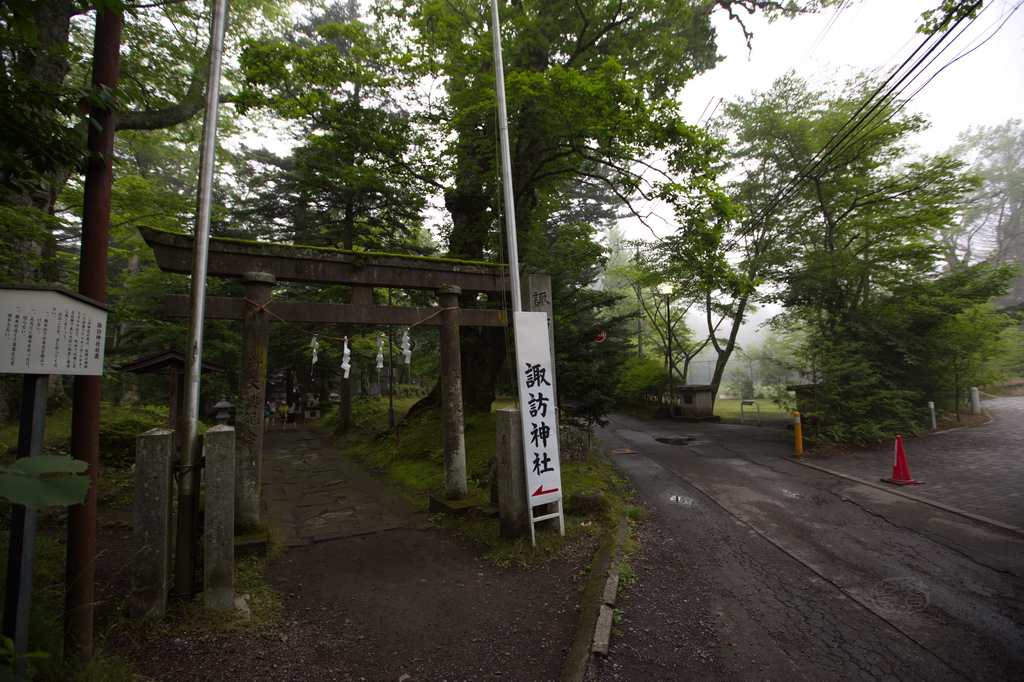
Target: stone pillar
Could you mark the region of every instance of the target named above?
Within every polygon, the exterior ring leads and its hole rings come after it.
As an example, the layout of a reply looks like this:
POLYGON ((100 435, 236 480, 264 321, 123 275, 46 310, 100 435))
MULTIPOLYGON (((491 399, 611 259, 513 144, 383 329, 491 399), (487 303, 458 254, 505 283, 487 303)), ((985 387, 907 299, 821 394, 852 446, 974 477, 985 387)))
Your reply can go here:
POLYGON ((549 341, 553 347, 553 299, 551 277, 546 274, 535 274, 526 275, 522 295, 522 306, 524 311, 537 312, 545 312, 548 316, 549 341))
POLYGON ((172 468, 175 435, 173 430, 156 428, 137 436, 137 447, 134 492, 132 583, 130 614, 132 618, 161 618, 167 609, 171 570, 172 468))
POLYGON ((438 289, 438 297, 441 308, 451 308, 441 313, 440 341, 440 377, 443 441, 445 473, 445 498, 451 500, 464 499, 468 496, 464 428, 464 416, 460 351, 458 295, 462 292, 459 286, 445 285, 438 289))
POLYGON ((507 407, 496 410, 497 446, 497 478, 500 536, 508 540, 530 535, 529 523, 532 511, 528 504, 526 485, 526 475, 522 437, 521 414, 519 408, 507 407))
MULTIPOLYGON (((552 368, 556 370, 555 363, 553 319, 553 298, 551 278, 548 274, 535 274, 525 276, 522 292, 522 306, 524 311, 546 313, 549 342, 549 346, 551 350, 552 368)), ((557 371, 553 372, 552 381, 552 392, 557 403, 559 399, 557 387, 557 371)), ((556 420, 558 415, 556 411, 556 420)))
POLYGON ((267 351, 269 332, 269 316, 259 306, 269 303, 276 280, 270 273, 250 272, 243 277, 245 295, 241 347, 241 362, 235 423, 237 430, 235 457, 235 484, 234 499, 236 532, 240 534, 252 533, 258 529, 263 435, 263 406, 266 399, 267 351))
POLYGON ((225 425, 218 425, 207 430, 204 441, 205 463, 204 476, 205 488, 204 565, 203 597, 207 607, 217 610, 232 610, 234 606, 234 464, 235 429, 225 425))

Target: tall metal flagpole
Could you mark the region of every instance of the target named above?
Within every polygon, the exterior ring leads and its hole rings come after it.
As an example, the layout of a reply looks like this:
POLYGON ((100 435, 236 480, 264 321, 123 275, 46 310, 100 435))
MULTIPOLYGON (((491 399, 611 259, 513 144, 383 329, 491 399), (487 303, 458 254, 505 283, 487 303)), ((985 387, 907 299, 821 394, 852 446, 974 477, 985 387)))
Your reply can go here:
POLYGON ((493 50, 494 54, 495 86, 498 109, 498 121, 500 144, 508 249, 508 256, 513 312, 522 312, 522 305, 519 272, 519 263, 514 198, 511 177, 510 147, 507 122, 507 112, 497 0, 491 0, 493 50))
POLYGON ((206 284, 208 265, 208 246, 211 217, 211 202, 217 131, 222 57, 227 18, 227 0, 213 0, 206 100, 201 147, 200 174, 191 279, 188 352, 186 359, 186 381, 182 422, 181 456, 179 474, 179 491, 174 596, 188 597, 194 589, 194 541, 196 525, 195 510, 197 479, 195 475, 199 456, 198 422, 206 284))
POLYGON ((530 395, 531 405, 552 405, 550 414, 546 407, 537 410, 537 419, 521 417, 522 444, 530 444, 530 454, 523 450, 515 455, 523 457, 523 470, 527 524, 531 540, 535 544, 535 523, 557 518, 560 535, 565 535, 559 460, 558 423, 555 411, 553 351, 549 343, 549 320, 545 313, 523 311, 519 272, 519 265, 506 104, 497 0, 491 0, 496 92, 509 260, 510 283, 512 292, 513 328, 516 346, 517 382, 521 406, 529 388, 535 390, 530 395), (545 508, 538 517, 533 510, 538 507, 545 508))

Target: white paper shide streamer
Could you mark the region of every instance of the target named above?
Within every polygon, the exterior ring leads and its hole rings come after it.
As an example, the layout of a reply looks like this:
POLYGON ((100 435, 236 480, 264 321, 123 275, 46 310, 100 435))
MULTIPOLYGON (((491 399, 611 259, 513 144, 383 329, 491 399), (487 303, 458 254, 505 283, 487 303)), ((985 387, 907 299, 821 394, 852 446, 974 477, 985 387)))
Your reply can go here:
POLYGON ((349 377, 351 365, 350 360, 350 350, 348 344, 348 339, 344 340, 341 368, 343 372, 344 379, 348 379, 349 377))
POLYGON ((379 372, 383 367, 383 354, 382 350, 384 343, 384 338, 383 334, 378 336, 376 341, 378 349, 376 360, 376 368, 379 372))
POLYGON ((316 336, 313 336, 310 343, 310 347, 312 348, 311 375, 313 371, 313 365, 315 365, 318 360, 317 350, 319 346, 318 341, 316 336))
POLYGON ((408 330, 405 330, 402 337, 401 344, 402 351, 401 352, 404 358, 404 364, 411 364, 411 345, 408 330))

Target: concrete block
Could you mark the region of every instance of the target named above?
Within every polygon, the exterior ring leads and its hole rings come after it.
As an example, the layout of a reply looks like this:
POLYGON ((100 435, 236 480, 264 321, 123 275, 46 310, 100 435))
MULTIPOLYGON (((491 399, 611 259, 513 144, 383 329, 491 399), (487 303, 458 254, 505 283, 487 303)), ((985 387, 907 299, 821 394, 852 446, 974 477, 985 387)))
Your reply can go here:
POLYGON ((607 605, 602 605, 595 630, 592 648, 592 653, 599 656, 606 657, 609 651, 611 633, 614 621, 614 609, 607 605))
POLYGON ((603 597, 604 604, 611 606, 615 605, 617 598, 617 593, 619 582, 620 573, 617 567, 614 567, 609 573, 605 586, 603 597))

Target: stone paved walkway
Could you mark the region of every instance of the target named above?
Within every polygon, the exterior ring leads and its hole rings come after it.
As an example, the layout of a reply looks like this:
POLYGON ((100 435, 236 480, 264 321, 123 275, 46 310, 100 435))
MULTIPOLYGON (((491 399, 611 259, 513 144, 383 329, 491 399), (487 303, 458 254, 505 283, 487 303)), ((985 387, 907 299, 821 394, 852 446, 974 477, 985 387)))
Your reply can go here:
POLYGON ((825 460, 800 460, 803 464, 893 491, 917 499, 968 513, 1016 530, 1024 530, 1024 396, 985 399, 981 405, 994 417, 992 422, 983 426, 946 431, 915 438, 903 438, 904 450, 912 477, 925 485, 902 487, 880 481, 893 475, 894 447, 843 455, 825 460))
POLYGON ((403 527, 412 528, 422 527, 426 522, 406 499, 383 485, 318 438, 314 432, 300 424, 297 429, 283 430, 279 427, 272 427, 265 433, 262 475, 263 499, 271 526, 280 534, 290 547, 331 539, 356 536, 403 527))

